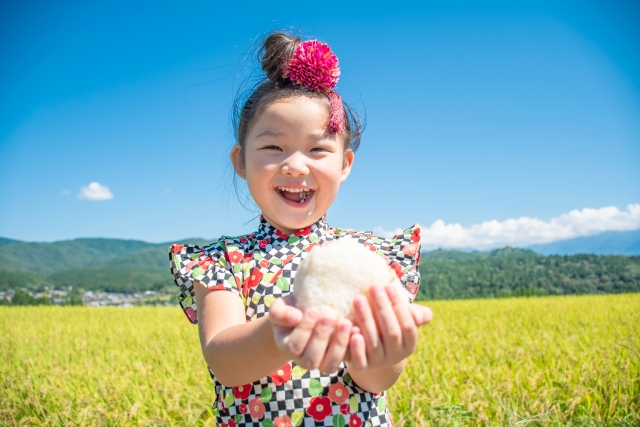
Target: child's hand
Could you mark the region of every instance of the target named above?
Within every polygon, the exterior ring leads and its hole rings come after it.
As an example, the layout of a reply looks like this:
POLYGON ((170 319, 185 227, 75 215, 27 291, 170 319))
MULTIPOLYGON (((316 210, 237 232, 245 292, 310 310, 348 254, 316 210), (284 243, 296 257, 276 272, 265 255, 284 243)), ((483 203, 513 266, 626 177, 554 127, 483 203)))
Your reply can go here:
POLYGON ((290 298, 285 297, 275 300, 271 305, 269 314, 277 347, 284 354, 303 368, 310 369, 318 368, 325 373, 331 373, 336 371, 339 365, 345 358, 349 343, 349 338, 351 334, 352 324, 349 320, 343 320, 334 326, 334 318, 321 314, 317 309, 311 308, 304 313, 292 305, 290 298))
POLYGON ((382 287, 374 285, 370 290, 371 305, 363 295, 358 297, 353 301, 356 315, 356 327, 350 341, 350 369, 358 370, 375 369, 393 366, 401 362, 414 351, 417 343, 417 327, 430 322, 433 314, 429 308, 415 304, 410 304, 404 296, 399 295, 395 287, 391 286, 382 287))

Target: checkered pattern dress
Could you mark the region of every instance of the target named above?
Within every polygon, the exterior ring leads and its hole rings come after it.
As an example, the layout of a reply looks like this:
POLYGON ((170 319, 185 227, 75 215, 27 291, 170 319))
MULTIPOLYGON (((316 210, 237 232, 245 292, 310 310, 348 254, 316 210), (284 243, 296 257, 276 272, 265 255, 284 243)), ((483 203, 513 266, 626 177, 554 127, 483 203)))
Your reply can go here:
MULTIPOLYGON (((391 239, 384 239, 367 232, 355 232, 329 227, 323 217, 314 224, 291 235, 286 235, 269 224, 262 218, 257 232, 239 237, 222 237, 216 242, 204 247, 192 245, 174 245, 170 247, 171 269, 176 285, 181 289, 177 298, 190 323, 197 324, 197 315, 193 285, 199 281, 211 290, 225 290, 235 293, 243 300, 247 322, 266 315, 273 301, 293 291, 296 272, 300 264, 313 248, 326 242, 349 236, 386 259, 399 278, 412 301, 419 287, 420 228, 417 224, 391 239)), ((231 427, 238 425, 257 427, 303 426, 370 427, 393 425, 387 408, 385 393, 370 393, 360 388, 352 379, 344 362, 334 374, 324 375, 318 369, 307 370, 290 361, 271 374, 252 383, 237 387, 225 387, 210 370, 214 382, 216 396, 213 406, 218 426, 231 427)))

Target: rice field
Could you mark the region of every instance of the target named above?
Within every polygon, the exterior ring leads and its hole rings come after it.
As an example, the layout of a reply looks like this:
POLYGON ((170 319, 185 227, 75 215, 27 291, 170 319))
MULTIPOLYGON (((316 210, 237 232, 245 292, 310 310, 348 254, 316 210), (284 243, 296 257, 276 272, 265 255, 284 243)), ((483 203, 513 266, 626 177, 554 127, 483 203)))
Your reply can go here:
MULTIPOLYGON (((528 425, 599 425, 622 426, 640 425, 640 294, 622 295, 430 302, 436 316, 432 324, 421 330, 421 343, 398 382, 390 391, 389 401, 397 426, 528 425)), ((196 327, 189 324, 179 308, 0 307, 0 425, 214 425, 214 419, 209 409, 214 393, 200 353, 196 327)))

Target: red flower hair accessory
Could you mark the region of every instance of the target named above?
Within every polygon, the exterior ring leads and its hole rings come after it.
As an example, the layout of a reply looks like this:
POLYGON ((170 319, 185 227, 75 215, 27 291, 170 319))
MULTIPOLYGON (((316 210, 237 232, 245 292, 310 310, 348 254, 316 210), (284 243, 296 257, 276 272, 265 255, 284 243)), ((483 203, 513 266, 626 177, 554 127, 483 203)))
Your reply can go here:
POLYGON ((283 68, 283 77, 290 79, 293 84, 301 85, 312 91, 328 93, 331 103, 331 111, 329 121, 329 130, 333 133, 339 133, 345 131, 344 112, 341 96, 333 91, 338 81, 340 74, 339 64, 337 56, 333 53, 328 45, 317 40, 308 40, 298 44, 290 61, 283 68))
POLYGON ((299 43, 290 61, 285 67, 283 71, 283 77, 288 78, 295 84, 301 85, 313 91, 321 92, 330 93, 336 85, 340 75, 340 70, 338 66, 338 59, 327 44, 314 40, 310 40, 299 43))

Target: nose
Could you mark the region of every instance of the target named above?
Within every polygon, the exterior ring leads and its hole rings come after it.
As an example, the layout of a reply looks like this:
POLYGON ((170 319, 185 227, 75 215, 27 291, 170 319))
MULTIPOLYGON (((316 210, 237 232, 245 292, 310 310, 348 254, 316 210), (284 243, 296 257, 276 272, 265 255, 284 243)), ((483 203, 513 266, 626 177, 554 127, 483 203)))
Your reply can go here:
POLYGON ((308 159, 302 152, 296 151, 286 158, 283 163, 281 169, 282 173, 293 176, 303 176, 309 174, 308 159))

